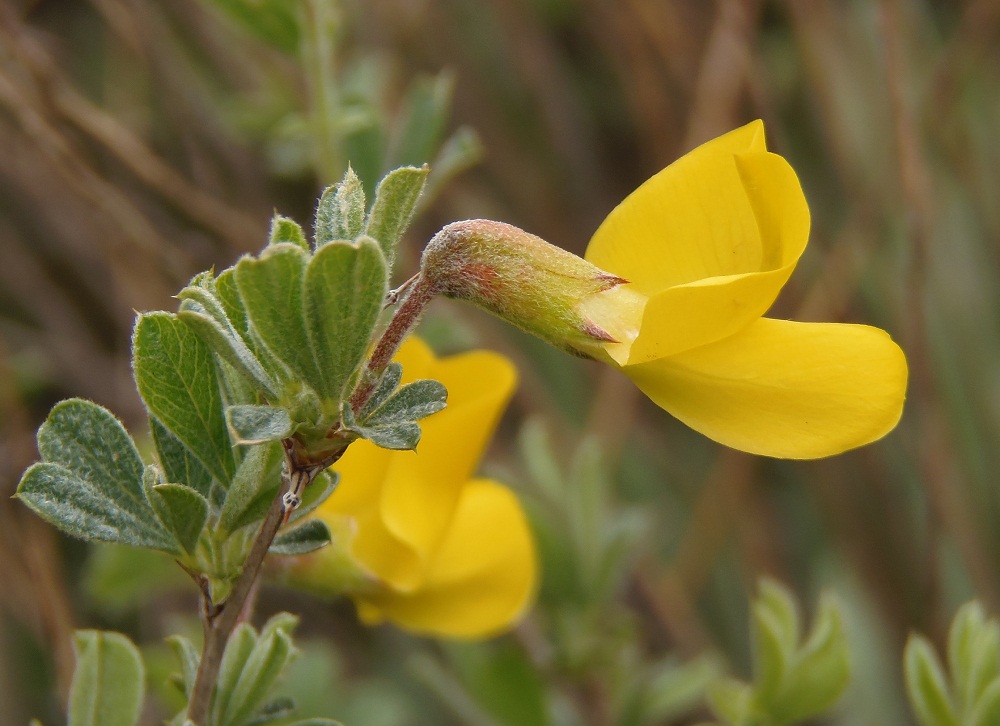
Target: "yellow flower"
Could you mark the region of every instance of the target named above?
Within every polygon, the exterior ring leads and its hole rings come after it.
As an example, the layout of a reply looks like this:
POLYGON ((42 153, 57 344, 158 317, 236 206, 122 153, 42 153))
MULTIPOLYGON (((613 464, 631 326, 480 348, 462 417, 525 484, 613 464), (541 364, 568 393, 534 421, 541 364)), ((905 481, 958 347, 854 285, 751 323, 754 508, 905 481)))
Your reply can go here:
POLYGON ((584 257, 597 267, 631 282, 593 295, 584 302, 582 313, 618 342, 589 342, 582 350, 620 368, 655 403, 691 427, 716 441, 748 452, 784 458, 821 458, 874 441, 892 430, 901 415, 907 379, 906 359, 898 346, 881 329, 857 325, 793 322, 762 317, 789 277, 805 247, 810 225, 809 211, 795 173, 783 158, 766 150, 763 123, 757 121, 700 146, 646 182, 612 211, 593 237, 584 257))
POLYGON ((448 388, 448 408, 422 421, 422 436, 416 451, 388 451, 363 440, 353 443, 335 468, 341 477, 338 489, 316 512, 332 528, 334 543, 291 567, 290 580, 334 595, 349 592, 362 619, 371 624, 387 620, 414 632, 448 637, 471 638, 488 636, 507 628, 523 614, 535 591, 537 572, 533 540, 520 504, 510 490, 491 479, 470 479, 516 384, 516 373, 510 361, 497 354, 480 350, 438 360, 423 342, 409 337, 395 358, 403 365, 404 383, 421 377, 439 380, 448 388))

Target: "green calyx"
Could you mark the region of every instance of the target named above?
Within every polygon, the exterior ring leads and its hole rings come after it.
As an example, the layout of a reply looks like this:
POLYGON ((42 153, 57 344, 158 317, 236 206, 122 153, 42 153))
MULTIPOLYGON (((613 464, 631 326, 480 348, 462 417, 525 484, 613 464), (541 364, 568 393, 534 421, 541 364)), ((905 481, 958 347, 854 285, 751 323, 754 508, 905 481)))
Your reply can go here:
POLYGON ((628 282, 620 277, 607 273, 584 260, 512 225, 486 220, 467 220, 446 225, 427 245, 421 261, 422 275, 444 295, 468 301, 564 350, 578 354, 599 344, 618 342, 613 335, 584 313, 583 308, 589 298, 628 282))

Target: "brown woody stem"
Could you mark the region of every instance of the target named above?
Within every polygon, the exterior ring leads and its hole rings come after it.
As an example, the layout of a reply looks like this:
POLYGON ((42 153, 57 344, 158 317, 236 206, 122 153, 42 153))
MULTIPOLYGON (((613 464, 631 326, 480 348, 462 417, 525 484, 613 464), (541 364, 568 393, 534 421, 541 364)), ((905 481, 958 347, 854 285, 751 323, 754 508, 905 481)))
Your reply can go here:
POLYGON ((402 342, 419 321, 427 305, 438 291, 438 287, 421 274, 412 283, 408 281, 404 287, 406 296, 387 326, 367 363, 359 385, 351 396, 350 402, 353 412, 359 411, 370 398, 377 384, 379 377, 391 361, 402 342))

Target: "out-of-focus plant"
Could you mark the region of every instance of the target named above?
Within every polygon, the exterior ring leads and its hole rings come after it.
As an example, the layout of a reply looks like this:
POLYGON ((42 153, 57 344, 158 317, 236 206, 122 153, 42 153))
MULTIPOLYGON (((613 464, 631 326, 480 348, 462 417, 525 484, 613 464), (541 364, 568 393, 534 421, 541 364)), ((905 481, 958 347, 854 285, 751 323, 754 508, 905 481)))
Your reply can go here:
POLYGON ((907 692, 913 711, 922 726, 986 726, 1000 722, 1000 626, 994 618, 987 618, 981 604, 973 600, 960 608, 954 618, 947 637, 947 670, 927 638, 918 634, 911 635, 904 652, 904 669, 907 692))
POLYGON ((789 590, 772 580, 762 580, 752 610, 754 661, 753 681, 746 683, 731 679, 721 679, 709 688, 709 704, 722 723, 731 726, 784 726, 804 721, 826 710, 835 703, 848 685, 850 674, 846 640, 843 630, 842 619, 835 600, 830 595, 821 598, 816 619, 808 634, 803 634, 799 608, 789 590))
MULTIPOLYGON (((242 622, 266 555, 306 555, 331 543, 331 521, 339 541, 332 580, 357 599, 362 617, 448 635, 475 636, 507 626, 523 611, 534 582, 533 550, 517 502, 492 482, 464 487, 468 472, 418 477, 413 462, 397 472, 377 449, 412 451, 421 439, 419 421, 445 408, 446 387, 433 379, 408 380, 395 357, 433 298, 441 294, 469 300, 567 351, 629 367, 633 348, 643 353, 639 365, 671 359, 656 391, 671 389, 678 355, 707 364, 706 387, 732 391, 734 379, 752 405, 721 415, 708 393, 689 424, 736 448, 792 457, 826 456, 881 437, 897 421, 905 393, 906 359, 886 334, 870 328, 790 323, 784 330, 811 343, 789 346, 786 334, 748 334, 795 264, 771 253, 791 236, 794 249, 802 246, 804 199, 787 162, 764 151, 759 122, 710 142, 669 168, 618 209, 646 234, 611 233, 615 259, 643 258, 638 285, 504 223, 481 220, 449 224, 428 242, 417 274, 390 291, 392 261, 426 183, 428 167, 399 167, 382 178, 369 205, 364 185, 352 169, 318 201, 311 243, 296 221, 275 215, 266 248, 223 271, 197 274, 179 294, 178 313, 140 313, 132 337, 135 381, 148 413, 157 461, 146 465, 124 427, 105 408, 79 398, 57 404, 37 434, 41 461, 24 472, 16 496, 44 519, 73 536, 155 550, 172 555, 199 587, 204 640, 200 657, 188 641, 175 638, 187 704, 175 720, 177 726, 237 726, 283 719, 294 707, 288 700, 264 700, 292 656, 290 616, 276 616, 259 635, 242 622), (719 333, 736 367, 718 369, 717 341, 695 335, 680 344, 660 300, 691 284, 714 320, 745 284, 751 292, 719 333), (647 196, 700 198, 721 179, 734 223, 711 229, 705 238, 685 226, 675 240, 647 196), (746 256, 738 270, 720 269, 693 282, 663 282, 669 266, 651 253, 659 239, 678 257, 746 256), (368 440, 367 472, 345 467, 353 480, 338 499, 332 467, 360 440, 368 440), (787 347, 785 367, 776 372, 766 363, 787 347), (327 518, 309 517, 333 495, 327 518), (667 285, 659 294, 645 286, 650 279, 667 285), (351 571, 337 569, 346 555, 351 571)), ((613 677, 605 709, 640 724, 678 704, 662 690, 700 683, 705 668, 653 669, 638 690, 629 673, 636 656, 628 621, 609 611, 630 533, 629 519, 603 519, 606 483, 580 475, 581 492, 561 491, 552 501, 573 501, 562 524, 546 532, 558 552, 564 539, 571 608, 554 607, 553 628, 571 633, 556 650, 565 668, 613 677), (584 638, 581 624, 612 626, 612 640, 584 638), (653 707, 639 705, 649 687, 657 691, 653 707)), ((712 705, 731 724, 790 724, 824 709, 848 678, 836 611, 827 605, 802 647, 794 601, 776 586, 765 586, 755 611, 758 658, 754 685, 718 685, 712 705)), ((136 699, 108 700, 124 724, 135 721, 136 699)), ((432 454, 425 463, 446 471, 453 457, 432 454)), ((496 412, 474 405, 470 414, 492 424, 496 412)), ((452 430, 443 446, 461 445, 461 434, 452 430)), ((504 381, 513 377, 493 367, 484 374, 504 381)), ((578 466, 596 469, 582 448, 578 466)))
MULTIPOLYGON (((258 257, 247 256, 221 274, 202 273, 180 292, 179 312, 140 314, 133 337, 133 365, 137 386, 148 411, 156 452, 156 463, 145 464, 129 434, 108 410, 79 398, 57 404, 37 434, 42 461, 26 470, 16 496, 49 522, 75 537, 158 550, 174 557, 199 586, 205 638, 201 657, 180 644, 188 704, 177 722, 219 726, 268 721, 284 715, 288 708, 275 709, 261 701, 291 655, 287 618, 258 635, 238 624, 267 553, 298 555, 329 544, 331 532, 321 520, 306 517, 334 491, 338 477, 325 473, 353 441, 364 438, 393 449, 414 449, 421 435, 417 421, 445 407, 446 391, 436 380, 417 380, 401 385, 398 368, 388 376, 389 360, 408 328, 379 321, 388 290, 389 262, 411 217, 426 176, 426 169, 401 168, 384 177, 369 210, 360 183, 352 172, 320 199, 311 246, 297 223, 276 216, 268 245, 258 257)), ((121 710, 123 723, 135 717, 121 710)))
POLYGON ((271 149, 271 159, 287 174, 312 168, 324 179, 340 178, 349 163, 366 186, 364 191, 371 197, 375 182, 388 170, 403 166, 429 163, 432 170, 422 203, 429 204, 448 180, 478 161, 481 151, 478 137, 470 127, 462 127, 448 134, 447 123, 455 81, 448 72, 415 80, 409 86, 398 109, 391 111, 385 101, 391 80, 375 56, 346 50, 343 41, 348 32, 346 13, 340 0, 303 0, 299 2, 230 0, 204 0, 259 40, 297 62, 305 75, 307 103, 305 110, 293 105, 268 110, 268 131, 261 140, 271 149))

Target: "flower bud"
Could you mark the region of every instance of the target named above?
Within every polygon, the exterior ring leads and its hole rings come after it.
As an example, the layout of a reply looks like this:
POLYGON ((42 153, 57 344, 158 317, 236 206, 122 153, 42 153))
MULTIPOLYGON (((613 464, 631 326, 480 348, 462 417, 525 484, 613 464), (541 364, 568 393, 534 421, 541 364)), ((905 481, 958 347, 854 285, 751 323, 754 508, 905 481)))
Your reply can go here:
POLYGON ((467 220, 446 225, 427 245, 421 261, 422 276, 441 294, 470 302, 564 350, 589 357, 601 357, 604 352, 614 358, 624 355, 637 334, 646 297, 627 288, 627 280, 604 271, 583 259, 509 224, 485 220, 467 220))

